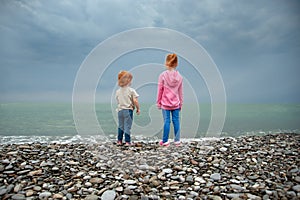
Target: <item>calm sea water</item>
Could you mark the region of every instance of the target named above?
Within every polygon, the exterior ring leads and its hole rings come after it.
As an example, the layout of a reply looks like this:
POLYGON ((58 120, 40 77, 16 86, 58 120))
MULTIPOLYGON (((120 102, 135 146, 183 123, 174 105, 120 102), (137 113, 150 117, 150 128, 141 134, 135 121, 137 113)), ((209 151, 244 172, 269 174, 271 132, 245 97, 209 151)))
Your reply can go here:
MULTIPOLYGON (((94 141, 103 139, 103 135, 78 135, 74 122, 71 104, 63 103, 38 103, 10 103, 6 104, 0 104, 0 143, 9 143, 30 142, 37 141, 41 142, 46 141, 64 141, 68 142, 80 140, 83 138, 94 141)), ((300 133, 300 104, 227 104, 226 119, 221 136, 238 136, 252 134, 260 134, 282 132, 289 132, 300 133)), ((189 138, 204 137, 208 128, 211 116, 211 106, 207 104, 199 105, 185 105, 182 111, 181 128, 181 132, 182 138, 189 138)), ((134 116, 134 123, 132 135, 137 137, 146 137, 151 138, 160 137, 162 128, 162 120, 161 111, 157 110, 154 105, 146 104, 141 104, 142 111, 139 116, 134 116)), ((95 104, 96 114, 105 135, 104 137, 114 138, 117 130, 116 113, 113 106, 109 104, 95 104)), ((170 138, 173 135, 171 131, 170 138)))

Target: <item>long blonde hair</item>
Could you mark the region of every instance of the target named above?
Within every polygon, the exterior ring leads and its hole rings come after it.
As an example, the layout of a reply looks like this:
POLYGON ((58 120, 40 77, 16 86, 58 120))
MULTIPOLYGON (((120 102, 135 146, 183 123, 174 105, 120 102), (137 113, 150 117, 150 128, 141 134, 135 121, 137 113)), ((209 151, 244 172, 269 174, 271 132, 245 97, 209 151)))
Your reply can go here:
POLYGON ((129 85, 132 80, 133 77, 132 74, 127 71, 123 71, 125 70, 121 71, 120 71, 118 75, 118 84, 121 88, 122 87, 129 85))

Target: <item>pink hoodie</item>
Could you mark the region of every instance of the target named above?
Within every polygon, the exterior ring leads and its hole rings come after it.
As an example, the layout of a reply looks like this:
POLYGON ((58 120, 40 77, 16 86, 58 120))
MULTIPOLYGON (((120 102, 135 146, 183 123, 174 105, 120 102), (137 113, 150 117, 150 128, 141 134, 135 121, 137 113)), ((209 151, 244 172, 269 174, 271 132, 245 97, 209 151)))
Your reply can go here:
POLYGON ((167 70, 160 74, 158 82, 157 106, 159 108, 161 108, 166 110, 170 110, 181 109, 183 101, 183 94, 182 85, 183 79, 179 72, 175 70, 167 70))

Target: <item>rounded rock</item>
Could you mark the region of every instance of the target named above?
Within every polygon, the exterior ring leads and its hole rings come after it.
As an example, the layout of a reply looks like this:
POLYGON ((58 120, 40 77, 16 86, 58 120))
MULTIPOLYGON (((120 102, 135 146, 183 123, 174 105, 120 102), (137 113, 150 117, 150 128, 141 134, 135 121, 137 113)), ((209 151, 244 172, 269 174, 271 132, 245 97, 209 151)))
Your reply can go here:
POLYGON ((295 185, 294 187, 293 185, 293 190, 297 192, 300 192, 300 185, 295 185))
POLYGON ((45 198, 45 200, 49 198, 49 197, 52 196, 52 193, 50 192, 45 191, 47 192, 43 192, 39 194, 39 199, 44 200, 45 198))
POLYGON ((221 180, 221 175, 219 173, 215 173, 210 176, 210 177, 212 180, 217 181, 221 180))
POLYGON ((169 174, 173 172, 174 171, 170 168, 165 168, 167 169, 163 169, 163 172, 167 174, 169 174))
POLYGON ((125 180, 124 183, 125 184, 131 185, 136 184, 136 181, 134 180, 125 180))
POLYGON ((88 195, 87 198, 86 196, 84 200, 97 200, 100 198, 96 195, 88 195))
POLYGON ((24 200, 27 198, 22 194, 16 194, 11 197, 13 200, 24 200))
POLYGON ((114 200, 116 195, 116 194, 114 190, 108 190, 106 191, 102 194, 101 199, 110 200, 114 200))

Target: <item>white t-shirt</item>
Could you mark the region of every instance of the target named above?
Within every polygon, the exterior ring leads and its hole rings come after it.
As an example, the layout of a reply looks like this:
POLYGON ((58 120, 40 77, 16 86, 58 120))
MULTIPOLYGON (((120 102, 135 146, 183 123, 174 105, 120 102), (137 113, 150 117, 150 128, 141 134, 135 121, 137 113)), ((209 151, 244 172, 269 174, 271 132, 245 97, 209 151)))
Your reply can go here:
POLYGON ((139 96, 136 91, 132 88, 127 86, 123 87, 120 87, 116 92, 116 97, 118 104, 117 112, 123 109, 129 109, 134 110, 134 107, 133 98, 137 98, 139 96))

